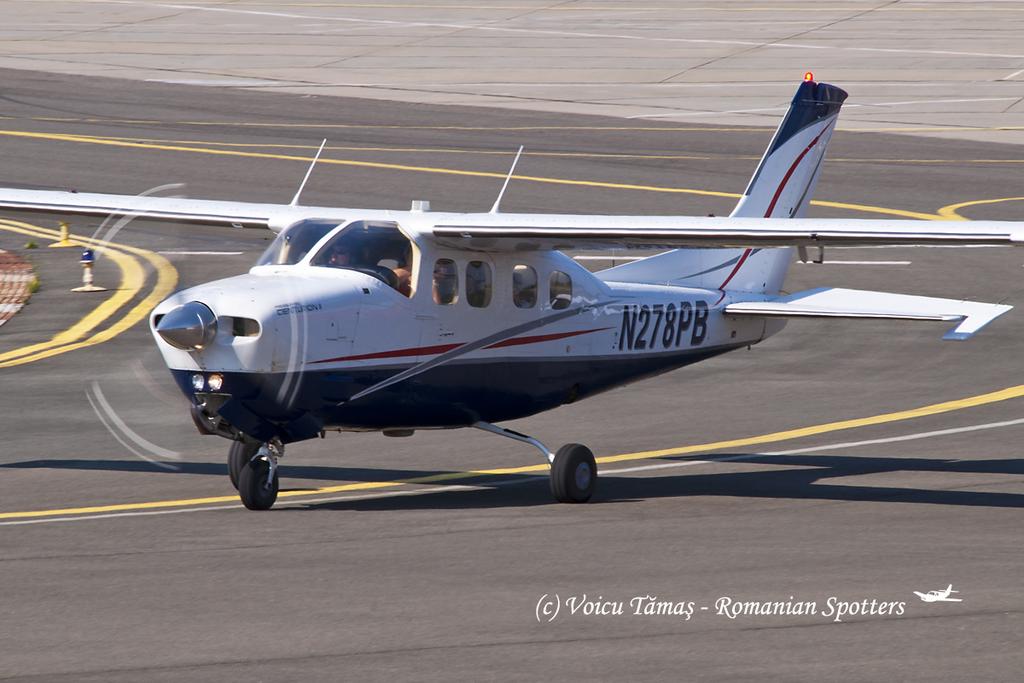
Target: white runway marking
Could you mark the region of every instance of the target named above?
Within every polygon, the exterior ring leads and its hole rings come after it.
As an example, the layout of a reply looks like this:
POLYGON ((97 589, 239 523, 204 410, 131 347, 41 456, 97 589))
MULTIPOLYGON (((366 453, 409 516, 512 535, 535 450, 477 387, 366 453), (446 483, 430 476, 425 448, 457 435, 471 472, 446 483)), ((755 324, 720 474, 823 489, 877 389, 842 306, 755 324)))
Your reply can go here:
POLYGON ((1024 74, 1024 69, 1021 69, 998 80, 1007 81, 1012 80, 1019 75, 1024 74))
POLYGON ((826 260, 821 262, 806 262, 797 261, 797 263, 804 265, 890 265, 910 265, 912 261, 891 260, 893 261, 879 260, 872 261, 870 260, 826 260))
MULTIPOLYGON (((871 103, 848 103, 844 105, 847 110, 851 108, 878 108, 904 106, 922 104, 961 103, 999 101, 1015 101, 1021 99, 1018 97, 998 97, 994 98, 942 99, 929 99, 871 103)), ((789 107, 775 107, 771 108, 742 109, 719 111, 707 111, 668 113, 658 113, 626 116, 627 119, 649 119, 716 116, 724 114, 759 113, 768 112, 782 112, 787 111, 789 107)))
POLYGON ((638 35, 505 27, 501 26, 455 23, 419 22, 315 15, 290 12, 279 12, 181 4, 141 2, 137 0, 98 0, 105 4, 139 5, 169 9, 214 12, 317 21, 316 30, 321 30, 320 22, 332 21, 387 26, 437 28, 452 29, 463 31, 482 31, 565 37, 580 37, 655 42, 731 45, 761 48, 781 48, 841 51, 953 56, 1003 58, 1017 60, 1024 60, 1024 54, 1015 54, 963 51, 937 50, 920 50, 905 48, 886 48, 836 45, 819 45, 779 42, 769 43, 754 41, 681 38, 638 35))
POLYGON ((162 255, 181 255, 214 256, 231 256, 243 254, 245 252, 239 251, 159 251, 158 253, 162 255))
MULTIPOLYGON (((602 475, 631 473, 744 460, 754 460, 758 458, 851 448, 861 446, 900 442, 1020 425, 1024 424, 1024 418, 1013 420, 980 424, 961 427, 915 433, 892 437, 821 445, 817 446, 756 454, 746 454, 703 460, 688 460, 620 468, 599 470, 602 475)), ((499 479, 484 485, 449 485, 407 490, 394 490, 377 493, 321 497, 297 500, 282 499, 275 507, 280 508, 313 505, 334 502, 369 500, 403 496, 413 496, 456 491, 481 490, 502 486, 514 485, 528 481, 536 481, 541 475, 503 480, 499 479)), ((244 507, 239 503, 230 505, 202 506, 164 510, 98 514, 94 515, 41 518, 0 522, 0 526, 6 526, 146 516, 238 509, 244 507)))
POLYGON ((637 472, 720 462, 755 459, 759 457, 766 457, 797 454, 881 444, 915 440, 1024 424, 1024 418, 1013 420, 916 433, 901 436, 851 442, 847 442, 756 454, 746 454, 706 460, 690 460, 599 471, 601 474, 637 472))

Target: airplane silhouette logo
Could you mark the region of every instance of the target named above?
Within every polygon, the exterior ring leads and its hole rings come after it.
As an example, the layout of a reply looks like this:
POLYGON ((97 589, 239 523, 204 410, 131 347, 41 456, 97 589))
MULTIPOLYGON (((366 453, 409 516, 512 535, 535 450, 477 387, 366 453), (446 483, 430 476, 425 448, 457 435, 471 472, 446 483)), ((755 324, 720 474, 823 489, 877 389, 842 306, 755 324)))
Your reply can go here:
POLYGON ((926 593, 915 591, 914 592, 923 602, 961 602, 963 599, 950 597, 951 593, 960 593, 952 589, 952 583, 945 590, 933 590, 926 593))

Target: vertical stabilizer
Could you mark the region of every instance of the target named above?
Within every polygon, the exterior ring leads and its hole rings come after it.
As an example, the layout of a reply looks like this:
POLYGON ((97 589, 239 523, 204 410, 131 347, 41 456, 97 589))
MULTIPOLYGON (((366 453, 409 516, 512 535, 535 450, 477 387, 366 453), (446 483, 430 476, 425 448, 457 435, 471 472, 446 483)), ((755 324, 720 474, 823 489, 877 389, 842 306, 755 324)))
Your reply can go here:
MULTIPOLYGON (((731 216, 784 218, 803 217, 810 203, 828 144, 847 93, 838 87, 808 78, 800 84, 789 108, 731 216)), ((776 293, 780 290, 792 257, 792 249, 688 249, 672 251, 600 272, 603 280, 682 284, 716 289, 776 293)))

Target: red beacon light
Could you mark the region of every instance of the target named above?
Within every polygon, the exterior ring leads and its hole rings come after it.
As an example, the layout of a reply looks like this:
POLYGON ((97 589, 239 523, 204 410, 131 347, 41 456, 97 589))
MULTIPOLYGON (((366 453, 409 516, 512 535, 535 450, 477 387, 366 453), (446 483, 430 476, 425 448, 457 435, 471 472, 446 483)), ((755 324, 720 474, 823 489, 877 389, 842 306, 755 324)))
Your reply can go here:
POLYGON ((814 76, 812 72, 811 71, 807 71, 804 75, 804 81, 808 82, 812 82, 814 80, 814 76))

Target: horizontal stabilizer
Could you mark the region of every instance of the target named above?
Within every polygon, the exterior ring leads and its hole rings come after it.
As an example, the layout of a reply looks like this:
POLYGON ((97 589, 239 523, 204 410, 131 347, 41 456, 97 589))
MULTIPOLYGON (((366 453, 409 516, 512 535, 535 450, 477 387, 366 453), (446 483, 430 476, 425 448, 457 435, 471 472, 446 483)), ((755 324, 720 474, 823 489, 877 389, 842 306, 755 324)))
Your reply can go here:
POLYGON ((725 309, 725 314, 770 317, 864 318, 938 321, 959 321, 958 325, 943 336, 947 340, 963 340, 969 338, 994 319, 1010 310, 1013 306, 870 291, 835 288, 818 288, 780 297, 757 301, 746 301, 729 304, 725 309))

